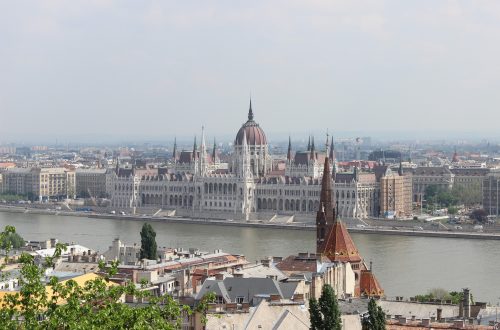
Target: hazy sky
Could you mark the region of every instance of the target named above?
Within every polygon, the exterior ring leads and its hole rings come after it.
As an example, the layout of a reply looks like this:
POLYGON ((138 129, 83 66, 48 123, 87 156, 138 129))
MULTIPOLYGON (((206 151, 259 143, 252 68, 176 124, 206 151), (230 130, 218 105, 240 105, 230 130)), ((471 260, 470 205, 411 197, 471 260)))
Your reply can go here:
POLYGON ((422 0, 368 1, 293 1, 104 1, 44 1, 0 0, 0 143, 21 138, 77 137, 100 136, 147 138, 194 135, 204 124, 208 136, 234 134, 246 118, 250 92, 253 100, 255 118, 270 135, 279 133, 321 131, 398 132, 403 130, 418 131, 485 131, 485 135, 499 135, 500 109, 500 1, 426 1, 422 0))

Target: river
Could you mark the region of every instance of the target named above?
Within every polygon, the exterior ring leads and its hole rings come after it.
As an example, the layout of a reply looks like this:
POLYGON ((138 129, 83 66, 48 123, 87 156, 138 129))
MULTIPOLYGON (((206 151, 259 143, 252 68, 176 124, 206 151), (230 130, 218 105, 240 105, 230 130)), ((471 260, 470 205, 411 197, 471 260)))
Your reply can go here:
MULTIPOLYGON (((431 288, 441 288, 458 291, 465 287, 470 287, 476 301, 484 301, 496 304, 500 301, 500 241, 488 240, 415 237, 372 234, 351 234, 366 263, 373 262, 373 269, 388 296, 392 297, 397 295, 407 297, 421 293, 425 293, 431 288)), ((209 251, 219 248, 226 252, 245 255, 250 262, 268 256, 282 256, 315 250, 314 231, 239 227, 230 226, 151 222, 157 234, 158 246, 190 248, 196 247, 202 250, 209 251)), ((102 252, 108 248, 114 238, 119 237, 125 244, 140 243, 139 234, 143 221, 30 214, 0 212, 0 226, 14 225, 19 233, 27 240, 41 240, 54 237, 64 242, 74 242, 102 252)))

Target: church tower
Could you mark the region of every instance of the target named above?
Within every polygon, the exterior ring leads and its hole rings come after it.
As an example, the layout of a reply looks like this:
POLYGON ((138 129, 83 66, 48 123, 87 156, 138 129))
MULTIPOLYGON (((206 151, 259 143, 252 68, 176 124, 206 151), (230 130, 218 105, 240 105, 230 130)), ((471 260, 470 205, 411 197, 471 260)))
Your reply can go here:
POLYGON ((330 166, 329 157, 325 158, 321 192, 320 197, 320 208, 317 212, 316 222, 317 230, 317 255, 322 262, 344 262, 350 264, 355 275, 355 296, 383 296, 384 292, 371 270, 366 267, 347 229, 337 215, 332 188, 332 177, 330 171, 330 166))

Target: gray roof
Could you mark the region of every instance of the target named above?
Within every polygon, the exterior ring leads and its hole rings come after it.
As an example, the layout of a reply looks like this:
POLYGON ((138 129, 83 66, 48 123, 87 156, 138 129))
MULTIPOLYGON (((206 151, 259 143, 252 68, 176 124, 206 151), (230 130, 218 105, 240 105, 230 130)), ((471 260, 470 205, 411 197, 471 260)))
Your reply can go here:
POLYGON ((257 296, 268 296, 277 294, 284 299, 290 299, 292 296, 299 282, 282 283, 270 278, 238 278, 228 277, 221 281, 217 280, 211 280, 207 279, 204 283, 199 293, 197 294, 196 299, 199 300, 208 292, 213 292, 218 296, 223 297, 226 302, 236 302, 236 297, 243 297, 243 302, 247 302, 252 304, 253 298, 257 296))

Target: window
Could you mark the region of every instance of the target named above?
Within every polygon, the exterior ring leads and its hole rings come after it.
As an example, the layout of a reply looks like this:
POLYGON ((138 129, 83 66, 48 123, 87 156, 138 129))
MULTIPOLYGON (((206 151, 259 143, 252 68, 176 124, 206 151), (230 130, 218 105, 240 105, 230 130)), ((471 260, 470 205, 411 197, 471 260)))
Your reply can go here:
POLYGON ((242 304, 244 301, 244 296, 237 296, 236 299, 236 303, 238 304, 242 304))

